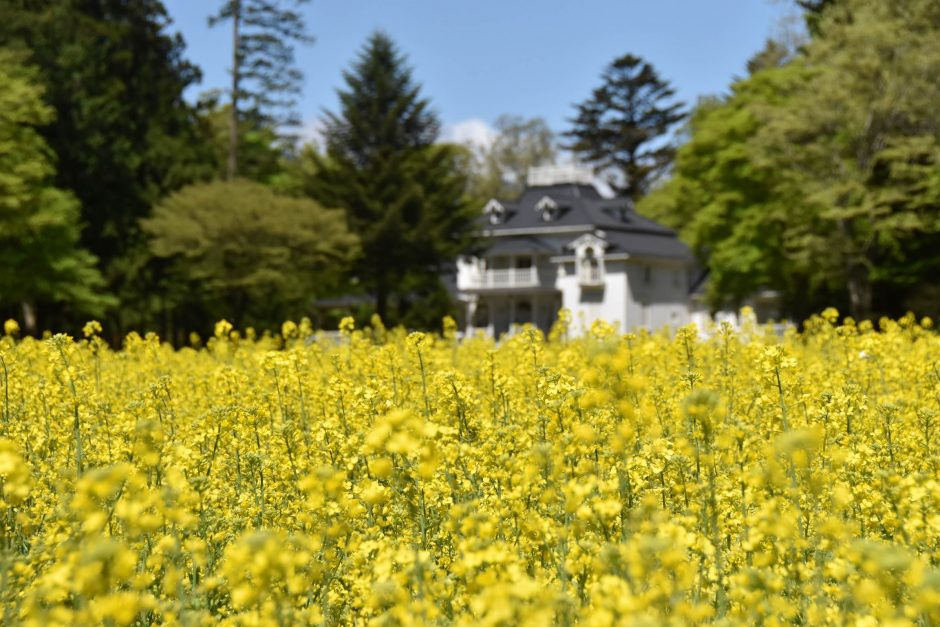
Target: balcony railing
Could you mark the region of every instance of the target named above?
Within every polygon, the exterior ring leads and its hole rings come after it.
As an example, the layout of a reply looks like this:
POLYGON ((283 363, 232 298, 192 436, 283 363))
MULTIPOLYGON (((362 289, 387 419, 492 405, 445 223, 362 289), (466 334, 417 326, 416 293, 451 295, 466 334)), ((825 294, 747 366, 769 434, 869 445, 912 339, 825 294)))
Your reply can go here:
POLYGON ((603 283, 603 274, 600 267, 597 265, 584 265, 580 268, 579 277, 579 281, 581 285, 593 286, 602 285, 603 283))
POLYGON ((525 287, 533 287, 538 285, 538 275, 535 267, 528 268, 518 268, 492 269, 473 275, 470 279, 470 286, 477 288, 502 288, 525 287))

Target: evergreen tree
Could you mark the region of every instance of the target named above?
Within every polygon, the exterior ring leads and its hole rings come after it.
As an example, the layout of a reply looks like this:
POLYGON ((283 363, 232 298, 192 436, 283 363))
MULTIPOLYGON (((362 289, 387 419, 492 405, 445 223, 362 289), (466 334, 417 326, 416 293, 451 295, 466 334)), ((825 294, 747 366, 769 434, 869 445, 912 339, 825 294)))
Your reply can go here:
POLYGON ((148 289, 145 275, 146 246, 138 222, 163 195, 192 181, 212 175, 212 148, 193 108, 182 99, 185 88, 200 79, 198 70, 182 58, 183 39, 166 34, 169 18, 160 0, 0 0, 0 43, 27 50, 30 63, 37 67, 47 101, 55 111, 54 119, 40 130, 57 158, 56 187, 72 191, 81 203, 82 244, 97 257, 110 289, 128 306, 115 310, 115 315, 125 318, 139 311, 140 295, 148 289))
POLYGON ((409 293, 438 282, 443 267, 464 251, 470 240, 476 212, 465 199, 466 177, 458 166, 460 155, 454 146, 434 145, 440 125, 391 39, 380 32, 370 37, 351 71, 345 73, 346 88, 339 91, 340 112, 326 115, 326 154, 319 157, 309 187, 310 193, 325 206, 345 208, 352 230, 360 236, 363 252, 355 270, 365 286, 375 292, 377 313, 392 324, 406 314, 409 293), (399 307, 393 319, 389 302, 394 297, 399 307))
POLYGON ((36 73, 22 63, 22 55, 0 49, 0 151, 0 301, 0 310, 12 316, 17 306, 27 331, 37 331, 37 315, 43 313, 42 305, 55 304, 59 310, 64 305, 75 313, 99 315, 110 300, 102 294, 103 282, 94 257, 79 246, 79 206, 73 194, 53 186, 54 164, 38 128, 51 122, 54 111, 42 101, 42 88, 37 83, 36 73))
POLYGON ((662 80, 652 66, 637 56, 627 54, 614 60, 602 73, 602 84, 594 90, 590 98, 577 105, 577 115, 571 120, 572 128, 564 134, 572 140, 568 148, 603 172, 607 172, 612 188, 636 201, 647 192, 652 182, 667 169, 674 155, 675 149, 661 140, 684 116, 682 103, 674 100, 675 92, 666 81, 662 80))
POLYGON ((299 123, 294 111, 304 75, 295 66, 294 42, 310 43, 314 40, 308 35, 299 7, 310 0, 291 0, 285 4, 292 8, 283 8, 282 3, 265 0, 225 0, 219 11, 209 19, 211 25, 230 22, 232 30, 232 57, 229 117, 229 143, 227 161, 227 173, 229 180, 239 175, 240 125, 246 121, 255 126, 268 128, 295 125, 299 123))

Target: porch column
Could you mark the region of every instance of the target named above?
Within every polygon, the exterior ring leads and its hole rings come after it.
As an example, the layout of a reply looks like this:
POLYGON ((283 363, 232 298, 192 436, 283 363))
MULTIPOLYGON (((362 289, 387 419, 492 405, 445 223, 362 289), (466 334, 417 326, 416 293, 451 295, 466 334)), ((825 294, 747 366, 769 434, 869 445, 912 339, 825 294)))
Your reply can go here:
POLYGON ((477 301, 478 297, 474 294, 467 302, 465 328, 465 333, 468 337, 472 335, 473 331, 473 321, 477 307, 477 301))
POLYGON ((537 293, 533 294, 531 304, 531 311, 532 313, 530 322, 537 328, 541 328, 540 320, 539 297, 537 293))

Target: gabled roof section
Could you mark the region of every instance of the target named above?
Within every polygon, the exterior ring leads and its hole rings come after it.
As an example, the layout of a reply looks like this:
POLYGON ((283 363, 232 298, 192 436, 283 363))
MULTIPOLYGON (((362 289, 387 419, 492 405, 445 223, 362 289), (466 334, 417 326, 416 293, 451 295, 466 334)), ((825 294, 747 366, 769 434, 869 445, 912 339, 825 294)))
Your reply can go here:
POLYGON ((535 204, 535 210, 540 211, 544 211, 557 210, 559 207, 558 203, 548 195, 545 195, 539 200, 535 204))
MULTIPOLYGON (((675 231, 636 213, 630 200, 624 197, 606 199, 593 185, 575 182, 530 186, 513 202, 491 200, 485 207, 490 212, 498 211, 498 219, 483 225, 484 233, 497 241, 511 238, 515 242, 506 248, 523 252, 531 249, 532 245, 519 242, 518 238, 543 238, 543 242, 553 241, 553 236, 561 236, 571 242, 583 234, 602 232, 605 243, 605 254, 624 253, 633 257, 665 258, 686 261, 694 259, 687 245, 679 240, 675 231)), ((491 252, 496 245, 495 240, 491 245, 491 252)), ((572 250, 569 244, 565 249, 572 250)))
POLYGON ((594 233, 586 233, 575 239, 567 244, 566 248, 573 250, 588 248, 594 249, 598 251, 603 251, 609 247, 609 245, 602 232, 596 232, 594 233))
POLYGON ((528 187, 514 203, 500 201, 501 205, 508 208, 504 219, 489 229, 492 235, 499 235, 500 231, 523 229, 550 229, 556 227, 582 227, 589 231, 594 228, 609 229, 624 229, 634 231, 675 235, 674 231, 636 213, 630 200, 626 198, 604 198, 593 185, 578 183, 564 183, 551 185, 528 187), (552 220, 546 222, 542 216, 543 208, 552 203, 558 207, 552 220))

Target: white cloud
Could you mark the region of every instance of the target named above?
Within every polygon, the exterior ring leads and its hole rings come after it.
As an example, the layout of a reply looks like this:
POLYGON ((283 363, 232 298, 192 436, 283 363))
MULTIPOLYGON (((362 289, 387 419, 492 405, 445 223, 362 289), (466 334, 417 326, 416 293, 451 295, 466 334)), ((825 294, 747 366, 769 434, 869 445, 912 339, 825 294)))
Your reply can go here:
POLYGON ((317 118, 310 120, 305 120, 297 133, 300 145, 312 143, 316 146, 321 149, 325 146, 325 138, 324 134, 325 128, 325 124, 323 118, 317 118))
POLYGON ((456 123, 444 125, 442 129, 442 141, 464 144, 470 144, 476 147, 487 147, 495 140, 497 133, 489 124, 478 118, 473 118, 456 123))

